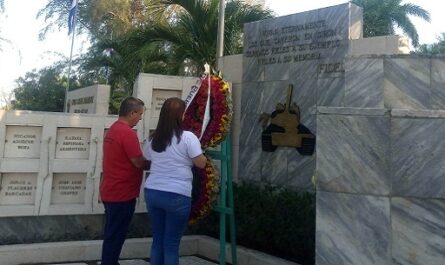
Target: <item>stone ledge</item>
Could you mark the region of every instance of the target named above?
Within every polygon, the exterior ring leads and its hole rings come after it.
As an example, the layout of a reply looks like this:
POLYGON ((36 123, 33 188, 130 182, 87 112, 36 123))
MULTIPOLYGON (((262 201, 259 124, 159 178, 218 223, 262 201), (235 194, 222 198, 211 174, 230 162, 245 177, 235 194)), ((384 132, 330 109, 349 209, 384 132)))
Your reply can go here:
MULTIPOLYGON (((92 241, 82 241, 60 242, 26 244, 6 245, 0 246, 0 265, 13 265, 31 263, 72 262, 99 260, 101 254, 102 240, 96 240, 92 241)), ((200 255, 209 259, 215 260, 219 260, 219 240, 206 236, 193 235, 183 237, 181 242, 180 251, 180 256, 200 255)), ((298 265, 298 264, 257 251, 239 246, 237 246, 237 257, 238 265, 298 265)), ((123 248, 121 255, 121 259, 128 259, 149 258, 152 238, 135 238, 133 239, 127 239, 123 248)), ((226 258, 227 262, 231 262, 230 243, 226 247, 226 258)))
POLYGON ((383 116, 389 113, 389 109, 379 108, 362 108, 340 107, 324 107, 321 106, 317 107, 317 114, 326 114, 347 115, 351 115, 370 116, 383 116))
POLYGON ((399 109, 392 109, 391 111, 391 115, 392 117, 401 118, 445 118, 445 110, 419 110, 399 109))

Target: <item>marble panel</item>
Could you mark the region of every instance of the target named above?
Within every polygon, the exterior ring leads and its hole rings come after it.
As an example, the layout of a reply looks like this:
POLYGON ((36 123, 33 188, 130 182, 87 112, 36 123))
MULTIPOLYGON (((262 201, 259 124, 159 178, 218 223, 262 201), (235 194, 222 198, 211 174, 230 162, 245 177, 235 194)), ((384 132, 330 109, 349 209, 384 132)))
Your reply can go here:
MULTIPOLYGON (((320 52, 320 60, 322 64, 344 63, 345 56, 348 54, 350 45, 350 40, 345 39, 345 40, 326 41, 326 42, 312 44, 311 48, 320 52)), ((329 74, 332 74, 336 72, 326 72, 329 74)), ((324 72, 318 71, 322 74, 327 74, 324 72)))
POLYGON ((265 112, 269 114, 276 110, 276 105, 279 103, 286 104, 287 91, 290 81, 277 81, 275 82, 264 82, 263 84, 264 88, 262 97, 260 102, 258 102, 259 106, 259 113, 265 112))
POLYGON ((295 148, 288 148, 287 161, 287 182, 286 186, 295 187, 304 190, 314 190, 315 188, 312 182, 312 177, 315 173, 315 154, 311 156, 301 156, 295 148))
POLYGON ((243 53, 246 54, 248 50, 249 51, 256 48, 260 47, 259 38, 260 40, 260 34, 259 30, 261 25, 261 21, 257 21, 253 22, 245 23, 243 32, 244 32, 243 36, 244 38, 243 53))
POLYGON ((86 173, 54 173, 53 178, 51 196, 51 204, 85 204, 86 177, 86 173))
POLYGON ((102 238, 103 234, 104 215, 71 215, 66 217, 66 230, 64 231, 70 240, 97 240, 102 238))
POLYGON ((89 158, 91 131, 91 129, 87 128, 57 128, 56 153, 56 158, 67 159, 87 159, 89 158))
POLYGON ((292 101, 298 105, 300 109, 301 121, 309 119, 308 117, 313 115, 315 111, 316 102, 317 80, 313 79, 292 79, 288 81, 293 84, 293 88, 292 101))
POLYGON ((344 3, 346 4, 341 4, 325 8, 317 9, 317 13, 318 19, 326 21, 326 28, 323 30, 334 30, 334 32, 330 32, 323 34, 319 34, 320 36, 314 40, 334 40, 341 39, 345 40, 349 39, 350 21, 350 12, 351 12, 349 3, 344 3))
POLYGON ((407 196, 435 198, 445 198, 445 167, 444 163, 445 151, 445 143, 442 138, 445 134, 445 123, 444 119, 401 119, 397 118, 392 120, 391 127, 391 151, 392 155, 393 193, 398 196, 407 196))
POLYGON ((363 37, 363 9, 360 7, 356 5, 351 3, 349 9, 350 7, 350 11, 349 34, 349 39, 353 40, 358 39, 362 39, 363 37))
POLYGON ((445 110, 422 110, 402 109, 394 109, 390 111, 392 117, 405 118, 426 118, 430 119, 437 118, 445 118, 445 110))
POLYGON ((394 117, 393 113, 400 110, 393 110, 391 111, 387 109, 379 108, 362 108, 340 107, 325 107, 321 106, 317 108, 317 112, 323 114, 345 115, 360 116, 377 116, 390 115, 390 113, 393 118, 394 117))
POLYGON ((152 93, 151 109, 150 118, 159 117, 160 111, 163 104, 168 98, 174 97, 181 98, 182 91, 180 90, 175 90, 159 89, 153 88, 152 93))
POLYGON ((0 176, 0 205, 35 205, 35 200, 37 185, 37 173, 2 173, 0 176))
POLYGON ((27 236, 27 229, 28 223, 26 219, 29 217, 2 217, 0 220, 0 225, 2 230, 0 234, 0 245, 16 244, 25 243, 27 236))
POLYGON ((27 126, 11 125, 7 125, 6 128, 5 144, 4 151, 4 157, 15 158, 40 158, 40 150, 42 134, 42 126, 27 126))
POLYGON ((260 115, 256 114, 243 114, 241 118, 241 124, 242 124, 240 132, 239 143, 240 146, 261 146, 261 135, 263 130, 260 121, 259 122, 260 115))
POLYGON ((244 81, 256 81, 261 80, 263 72, 261 68, 265 66, 264 80, 284 80, 291 76, 295 76, 296 71, 288 69, 297 68, 303 62, 313 62, 322 58, 334 58, 338 61, 342 60, 344 56, 348 51, 349 28, 350 12, 348 4, 344 4, 317 10, 314 10, 287 16, 264 20, 259 22, 246 24, 244 30, 245 34, 244 39, 244 58, 247 59, 244 63, 244 81))
POLYGON ((310 79, 316 79, 318 75, 319 65, 319 61, 317 60, 309 60, 305 61, 295 62, 291 64, 289 76, 290 79, 303 79, 301 78, 310 79))
POLYGON ((345 265, 391 265, 390 260, 391 235, 390 206, 389 199, 385 197, 358 195, 323 192, 318 191, 316 198, 316 265, 336 265, 340 264, 345 265))
MULTIPOLYGON (((286 60, 289 60, 288 56, 282 56, 277 59, 277 63, 272 65, 269 65, 265 67, 264 77, 264 81, 272 81, 285 80, 289 79, 289 75, 291 63, 290 63, 286 60)), ((289 59, 292 59, 291 55, 289 59)))
POLYGON ((240 164, 238 174, 238 178, 242 181, 261 181, 261 155, 262 151, 260 146, 240 146, 240 164))
POLYGON ((341 78, 319 79, 317 81, 317 95, 316 93, 317 106, 341 107, 345 106, 344 105, 345 89, 344 85, 345 83, 345 77, 339 77, 341 78))
POLYGON ((146 213, 141 213, 139 214, 135 214, 132 219, 129 229, 128 233, 128 237, 132 237, 139 238, 148 237, 152 236, 151 227, 148 216, 146 213))
POLYGON ((392 258, 393 264, 402 265, 440 265, 444 264, 445 258, 445 200, 441 199, 427 199, 405 198, 394 197, 391 201, 392 227, 392 258))
POLYGON ((65 233, 66 227, 66 216, 40 216, 36 218, 32 218, 28 219, 28 230, 27 242, 50 242, 67 240, 69 236, 65 233))
POLYGON ((385 75, 384 82, 384 106, 391 109, 395 108, 408 109, 431 109, 430 66, 430 60, 425 58, 405 57, 407 58, 385 58, 384 63, 384 71, 385 75))
POLYGON ((243 82, 248 82, 263 81, 264 79, 264 66, 260 66, 257 58, 248 57, 244 57, 243 60, 243 82))
POLYGON ((366 108, 383 108, 384 104, 383 95, 383 81, 384 77, 383 68, 383 58, 352 58, 345 61, 345 106, 349 107, 366 108))
POLYGON ((241 113, 246 114, 260 114, 261 106, 259 103, 263 101, 264 89, 264 83, 262 82, 249 82, 247 83, 243 83, 242 95, 241 100, 241 113))
POLYGON ((441 110, 445 109, 445 58, 433 58, 431 64, 431 81, 432 97, 431 99, 432 109, 441 109, 441 110))
POLYGON ((381 195, 387 195, 390 193, 391 183, 389 168, 389 155, 390 119, 386 116, 370 116, 324 115, 317 115, 317 142, 316 146, 317 160, 317 168, 316 172, 317 180, 317 189, 327 191, 370 194, 381 195))
POLYGON ((317 131, 317 125, 316 121, 317 117, 317 114, 310 114, 305 116, 301 119, 301 123, 309 129, 312 133, 316 135, 317 131))
POLYGON ((283 186, 289 185, 288 184, 287 164, 288 150, 291 147, 283 147, 279 146, 274 152, 261 152, 261 179, 262 183, 269 183, 274 185, 283 186))

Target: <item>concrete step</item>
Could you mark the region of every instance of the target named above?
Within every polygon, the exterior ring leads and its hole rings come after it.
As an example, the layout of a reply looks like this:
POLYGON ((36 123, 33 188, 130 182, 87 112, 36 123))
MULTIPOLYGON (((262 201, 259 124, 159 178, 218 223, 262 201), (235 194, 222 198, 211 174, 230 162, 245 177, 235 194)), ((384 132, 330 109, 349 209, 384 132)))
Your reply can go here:
MULTIPOLYGON (((215 265, 218 263, 214 263, 204 259, 194 256, 183 256, 185 257, 180 257, 179 265, 215 265)), ((128 260, 121 260, 119 261, 120 265, 150 265, 150 262, 145 260, 139 259, 132 259, 128 260)), ((96 261, 98 262, 91 262, 85 263, 87 262, 67 263, 56 263, 38 264, 41 265, 97 265, 95 264, 100 265, 100 261, 96 261)))

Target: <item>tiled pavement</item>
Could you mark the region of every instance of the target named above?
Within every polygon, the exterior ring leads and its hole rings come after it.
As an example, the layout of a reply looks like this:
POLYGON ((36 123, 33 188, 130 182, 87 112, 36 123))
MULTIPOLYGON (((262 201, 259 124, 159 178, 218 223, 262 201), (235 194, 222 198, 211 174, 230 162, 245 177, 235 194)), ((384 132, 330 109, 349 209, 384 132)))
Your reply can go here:
MULTIPOLYGON (((204 259, 194 256, 186 256, 184 257, 180 257, 180 260, 179 265, 215 265, 218 263, 214 263, 204 259)), ((149 265, 151 264, 147 261, 140 259, 134 259, 130 260, 121 260, 119 261, 120 265, 149 265)), ((77 263, 48 263, 44 265, 98 265, 101 263, 99 262, 79 262, 77 263)), ((42 265, 44 264, 39 264, 42 265)))

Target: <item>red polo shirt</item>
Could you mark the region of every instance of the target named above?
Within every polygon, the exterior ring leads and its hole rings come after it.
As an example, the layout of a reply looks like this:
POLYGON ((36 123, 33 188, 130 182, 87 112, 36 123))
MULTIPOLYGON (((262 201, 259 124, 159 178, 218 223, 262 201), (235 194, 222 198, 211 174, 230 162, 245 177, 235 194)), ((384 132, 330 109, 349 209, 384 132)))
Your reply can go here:
POLYGON ((141 147, 136 133, 129 125, 122 121, 118 120, 110 127, 105 136, 103 146, 103 174, 100 189, 101 200, 105 202, 125 202, 137 198, 139 195, 142 179, 142 169, 135 168, 130 159, 138 157, 142 155, 141 147))

